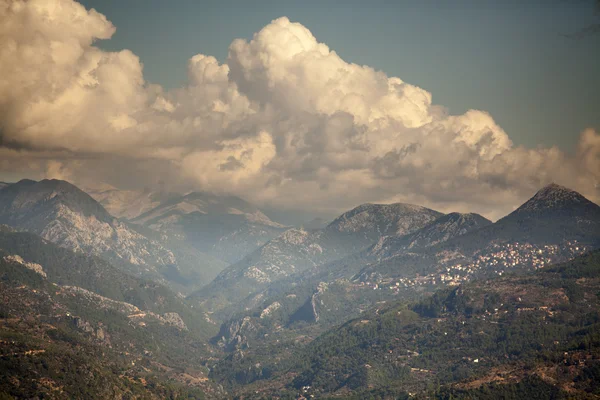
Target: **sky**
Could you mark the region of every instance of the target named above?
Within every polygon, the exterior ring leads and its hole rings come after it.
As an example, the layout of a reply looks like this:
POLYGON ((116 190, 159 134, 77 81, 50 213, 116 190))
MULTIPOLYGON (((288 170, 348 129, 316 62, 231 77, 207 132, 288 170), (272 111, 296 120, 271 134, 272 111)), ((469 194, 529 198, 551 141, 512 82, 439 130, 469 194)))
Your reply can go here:
POLYGON ((238 195, 265 207, 325 214, 342 211, 364 202, 410 202, 445 211, 476 211, 495 220, 516 207, 544 184, 555 182, 574 188, 598 203, 600 196, 600 34, 575 37, 577 32, 598 21, 592 0, 560 0, 540 2, 442 1, 321 2, 261 1, 140 1, 5 0, 0 6, 0 180, 52 177, 70 180, 82 186, 110 185, 122 189, 204 190, 238 195))
POLYGON ((600 127, 600 34, 576 40, 568 37, 595 21, 593 0, 497 1, 358 1, 181 1, 167 2, 160 0, 86 0, 81 3, 102 12, 117 26, 117 31, 111 40, 99 43, 100 47, 110 50, 130 49, 142 59, 146 79, 172 89, 186 83, 186 60, 198 53, 213 55, 221 62, 226 59, 228 46, 236 38, 251 38, 252 34, 274 19, 285 16, 308 27, 319 41, 326 43, 347 61, 373 67, 430 91, 436 104, 444 105, 453 113, 462 113, 474 107, 490 112, 515 143, 532 147, 557 145, 567 151, 573 151, 580 131, 588 127, 600 127))

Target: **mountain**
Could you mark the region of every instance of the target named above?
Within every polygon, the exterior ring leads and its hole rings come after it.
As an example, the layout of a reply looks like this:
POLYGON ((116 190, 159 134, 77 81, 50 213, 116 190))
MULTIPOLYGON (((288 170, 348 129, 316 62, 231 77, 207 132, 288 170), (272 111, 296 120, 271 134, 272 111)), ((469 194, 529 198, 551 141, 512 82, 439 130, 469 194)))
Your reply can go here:
POLYGON ((261 335, 271 334, 275 331, 297 331, 299 322, 314 324, 316 330, 322 330, 341 323, 348 319, 356 316, 379 301, 400 297, 407 299, 418 297, 421 293, 412 289, 400 291, 400 287, 395 286, 393 291, 374 290, 361 283, 354 283, 349 280, 366 265, 375 264, 387 252, 394 254, 418 247, 428 247, 491 224, 488 220, 476 214, 451 213, 440 217, 415 232, 399 236, 385 236, 376 244, 362 251, 332 262, 320 265, 276 281, 263 290, 242 302, 246 312, 239 313, 223 323, 216 342, 228 351, 263 341, 261 335))
POLYGON ((473 243, 480 247, 480 242, 521 241, 538 244, 555 243, 567 240, 579 240, 587 242, 600 243, 600 206, 590 201, 580 194, 567 188, 554 184, 550 184, 539 190, 535 195, 514 211, 494 224, 482 230, 476 235, 465 237, 463 241, 457 242, 457 246, 463 246, 467 249, 471 247, 465 243, 479 235, 480 239, 473 243))
POLYGON ((399 278, 408 278, 407 285, 440 283, 440 279, 446 283, 458 284, 480 275, 499 274, 514 270, 542 268, 546 265, 564 261, 590 250, 600 247, 600 207, 576 192, 561 186, 550 184, 540 190, 520 207, 497 222, 425 249, 416 249, 402 253, 397 253, 365 267, 355 278, 365 282, 377 283, 390 281, 399 278))
POLYGON ((46 222, 48 212, 57 212, 61 208, 86 218, 92 218, 105 223, 111 222, 113 218, 106 210, 91 197, 68 182, 59 180, 43 180, 39 182, 25 179, 6 187, 0 191, 0 218, 5 222, 33 227, 51 222, 46 222))
POLYGON ((0 398, 365 398, 596 398, 599 372, 600 255, 600 208, 574 191, 553 184, 543 188, 517 210, 493 224, 477 214, 443 214, 419 206, 365 204, 343 214, 321 229, 283 229, 253 206, 237 198, 197 192, 169 198, 130 221, 115 219, 101 204, 72 185, 62 181, 23 181, 0 188, 0 222, 11 226, 0 225, 0 398), (198 250, 200 244, 214 252, 218 243, 253 243, 251 228, 280 230, 277 235, 220 273, 215 281, 186 298, 167 287, 192 289, 209 255, 198 250), (159 263, 155 251, 161 248, 173 255, 173 263, 159 263), (136 253, 139 265, 123 257, 136 253))
POLYGON ((0 189, 1 189, 9 185, 10 185, 10 183, 2 182, 0 182, 0 189))
MULTIPOLYGON (((596 251, 560 265, 524 275, 496 277, 441 290, 420 301, 395 301, 381 303, 353 319, 322 334, 315 339, 297 337, 291 338, 273 333, 272 342, 265 347, 255 346, 223 358, 213 369, 210 377, 232 387, 235 395, 241 398, 251 394, 259 398, 268 398, 272 395, 323 398, 505 398, 594 398, 599 394, 596 382, 600 363, 600 298, 596 295, 600 289, 600 252, 596 251)), ((248 320, 246 324, 248 330, 253 322, 248 320)))
POLYGON ((132 220, 133 223, 179 238, 198 250, 212 255, 229 263, 237 262, 244 256, 278 235, 287 228, 273 221, 253 205, 235 196, 218 195, 205 192, 193 192, 186 195, 173 198, 142 214, 132 220))
POLYGON ((290 229, 247 256, 242 260, 224 270, 212 283, 193 295, 202 302, 206 301, 218 309, 234 303, 265 288, 270 284, 299 272, 336 260, 360 251, 378 241, 382 236, 394 234, 407 234, 419 229, 441 216, 439 212, 418 206, 403 204, 380 205, 376 204, 364 204, 341 215, 323 229, 310 232, 302 229, 290 229))
POLYGON ((140 309, 162 314, 168 312, 176 312, 182 315, 189 325, 195 327, 196 333, 204 335, 208 335, 214 327, 204 322, 206 316, 199 310, 194 310, 186 304, 182 297, 174 293, 165 286, 152 281, 138 278, 125 273, 100 257, 72 251, 58 246, 32 233, 16 231, 4 225, 0 225, 0 251, 4 253, 1 258, 20 264, 35 271, 49 281, 63 287, 78 288, 118 302, 128 303, 140 309))
POLYGON ((211 349, 206 346, 206 339, 216 331, 202 310, 192 307, 166 287, 126 275, 100 258, 87 256, 61 248, 31 233, 17 232, 0 225, 0 398, 32 398, 39 396, 50 398, 136 398, 140 395, 144 398, 202 398, 210 393, 223 392, 208 380, 203 366, 212 355, 211 349))
POLYGON ((130 220, 141 215, 165 202, 180 195, 176 193, 162 192, 156 192, 146 189, 137 191, 135 190, 121 190, 108 186, 110 187, 92 188, 86 188, 83 190, 97 201, 112 215, 119 218, 130 220))
POLYGON ((167 248, 157 239, 151 239, 113 217, 93 198, 70 183, 59 180, 43 180, 39 182, 23 180, 0 190, 0 223, 38 234, 45 239, 66 248, 87 254, 100 256, 110 261, 115 265, 133 274, 171 283, 179 290, 185 291, 185 285, 192 285, 192 290, 207 282, 200 282, 202 269, 210 269, 211 260, 199 253, 194 253, 193 262, 179 262, 173 251, 167 248), (208 267, 203 265, 206 259, 208 267))
POLYGON ((367 239, 369 241, 377 241, 381 236, 394 235, 404 235, 421 228, 443 214, 421 206, 399 203, 395 204, 363 204, 341 215, 328 225, 325 229, 330 232, 343 233, 367 239))
POLYGON ((370 251, 370 255, 380 258, 385 258, 399 252, 432 246, 492 224, 493 223, 480 215, 471 213, 466 214, 460 213, 451 213, 441 217, 419 230, 408 235, 383 237, 370 251))
POLYGON ((590 201, 577 192, 557 184, 551 183, 541 189, 530 199, 513 212, 503 219, 508 220, 521 219, 521 220, 544 217, 547 218, 555 218, 559 217, 588 219, 598 215, 599 206, 590 201))
MULTIPOLYGON (((553 263, 565 261, 598 247, 600 237, 590 226, 600 220, 595 215, 597 206, 571 191, 566 192, 577 201, 559 203, 553 200, 550 206, 537 207, 534 215, 517 210, 518 218, 513 218, 512 214, 494 224, 479 215, 453 213, 442 216, 418 230, 406 235, 382 237, 377 243, 361 251, 330 262, 313 267, 276 281, 244 300, 231 316, 223 322, 217 343, 228 351, 236 352, 250 346, 256 347, 283 337, 314 334, 356 316, 378 303, 396 299, 413 300, 444 287, 453 287, 483 276, 501 276, 506 273, 539 269, 553 263), (562 222, 556 211, 561 215, 569 215, 562 222), (528 234, 523 235, 520 231, 527 228, 528 234)), ((541 196, 534 196, 535 204, 540 205, 539 198, 546 199, 556 188, 551 187, 540 190, 541 196)), ((528 207, 532 204, 531 200, 525 203, 528 207)))

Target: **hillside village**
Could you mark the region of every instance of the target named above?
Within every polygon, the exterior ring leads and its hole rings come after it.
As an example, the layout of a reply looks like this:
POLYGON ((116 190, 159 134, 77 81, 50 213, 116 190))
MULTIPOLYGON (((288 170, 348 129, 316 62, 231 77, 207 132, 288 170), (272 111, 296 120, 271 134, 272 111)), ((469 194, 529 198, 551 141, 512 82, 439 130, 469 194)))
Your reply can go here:
POLYGON ((536 270, 555 263, 570 259, 590 251, 591 247, 580 243, 576 240, 570 240, 561 245, 550 244, 541 246, 518 242, 503 244, 494 244, 471 258, 469 263, 459 263, 442 266, 435 272, 422 276, 418 274, 414 277, 385 278, 360 282, 358 286, 371 288, 375 290, 390 290, 397 294, 401 289, 421 286, 425 287, 439 285, 456 286, 483 275, 494 275, 501 276, 506 273, 517 270, 536 270))

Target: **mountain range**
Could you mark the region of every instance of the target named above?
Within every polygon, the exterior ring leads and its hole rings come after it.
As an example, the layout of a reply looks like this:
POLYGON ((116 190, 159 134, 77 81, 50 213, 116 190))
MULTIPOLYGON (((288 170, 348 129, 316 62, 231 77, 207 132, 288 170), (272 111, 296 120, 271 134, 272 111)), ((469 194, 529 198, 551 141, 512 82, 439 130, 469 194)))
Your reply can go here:
MULTIPOLYGON (((567 260, 600 246, 600 208, 577 193, 555 184, 543 188, 522 206, 494 224, 479 215, 452 213, 444 215, 409 234, 383 236, 378 242, 358 252, 318 265, 259 286, 259 290, 250 293, 235 306, 230 305, 221 312, 225 321, 216 340, 223 348, 236 351, 264 341, 264 335, 271 336, 276 332, 294 331, 298 335, 305 334, 306 327, 299 322, 313 324, 309 331, 321 332, 363 312, 379 303, 399 299, 417 299, 442 287, 452 287, 480 277, 500 276, 506 273, 539 269, 550 264, 567 260), (523 210, 537 210, 532 214, 523 210)), ((221 282, 218 278, 191 298, 218 311, 207 295, 199 297, 221 282)), ((237 285, 233 292, 246 294, 237 285)), ((235 279, 236 285, 245 280, 235 279)), ((225 294, 230 290, 220 287, 225 294)))
POLYGON ((0 372, 0 396, 32 397, 41 393, 50 398, 138 397, 241 398, 290 397, 401 398, 405 397, 484 398, 490 391, 502 397, 507 391, 519 397, 541 392, 559 398, 569 393, 597 395, 593 383, 600 364, 595 333, 600 315, 597 301, 600 236, 600 207, 573 190, 553 184, 543 187, 515 211, 493 223, 476 213, 443 213, 420 206, 405 204, 363 204, 329 221, 293 228, 273 221, 261 209, 237 197, 204 192, 182 194, 105 188, 87 193, 61 180, 24 181, 0 185, 0 372), (77 366, 59 375, 42 366, 66 364, 77 366), (81 356, 81 349, 95 357, 81 356))
POLYGON ((254 249, 283 231, 285 227, 269 219, 259 209, 236 197, 194 192, 184 196, 171 193, 120 191, 109 189, 92 191, 96 198, 105 203, 120 219, 112 215, 94 198, 68 182, 57 180, 44 180, 39 182, 23 180, 13 184, 7 184, 0 192, 0 222, 24 230, 35 233, 66 248, 103 257, 131 273, 169 284, 175 289, 185 293, 206 284, 231 261, 254 249))

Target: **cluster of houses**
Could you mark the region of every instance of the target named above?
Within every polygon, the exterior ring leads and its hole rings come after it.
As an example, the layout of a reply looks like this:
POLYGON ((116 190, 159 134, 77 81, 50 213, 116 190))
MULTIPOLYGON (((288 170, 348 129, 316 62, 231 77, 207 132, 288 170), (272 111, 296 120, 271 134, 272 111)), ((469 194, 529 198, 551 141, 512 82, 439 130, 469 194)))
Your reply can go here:
POLYGON ((476 275, 486 272, 492 272, 497 275, 502 276, 505 272, 516 268, 539 269, 555 263, 573 258, 591 249, 573 239, 573 241, 567 241, 560 245, 553 244, 545 245, 535 245, 519 242, 500 244, 493 244, 487 251, 478 253, 467 262, 451 263, 442 266, 435 272, 422 276, 418 274, 412 277, 392 278, 385 278, 372 282, 361 282, 359 286, 366 286, 375 290, 390 290, 396 293, 405 288, 422 286, 441 285, 455 286, 470 280, 476 275))

